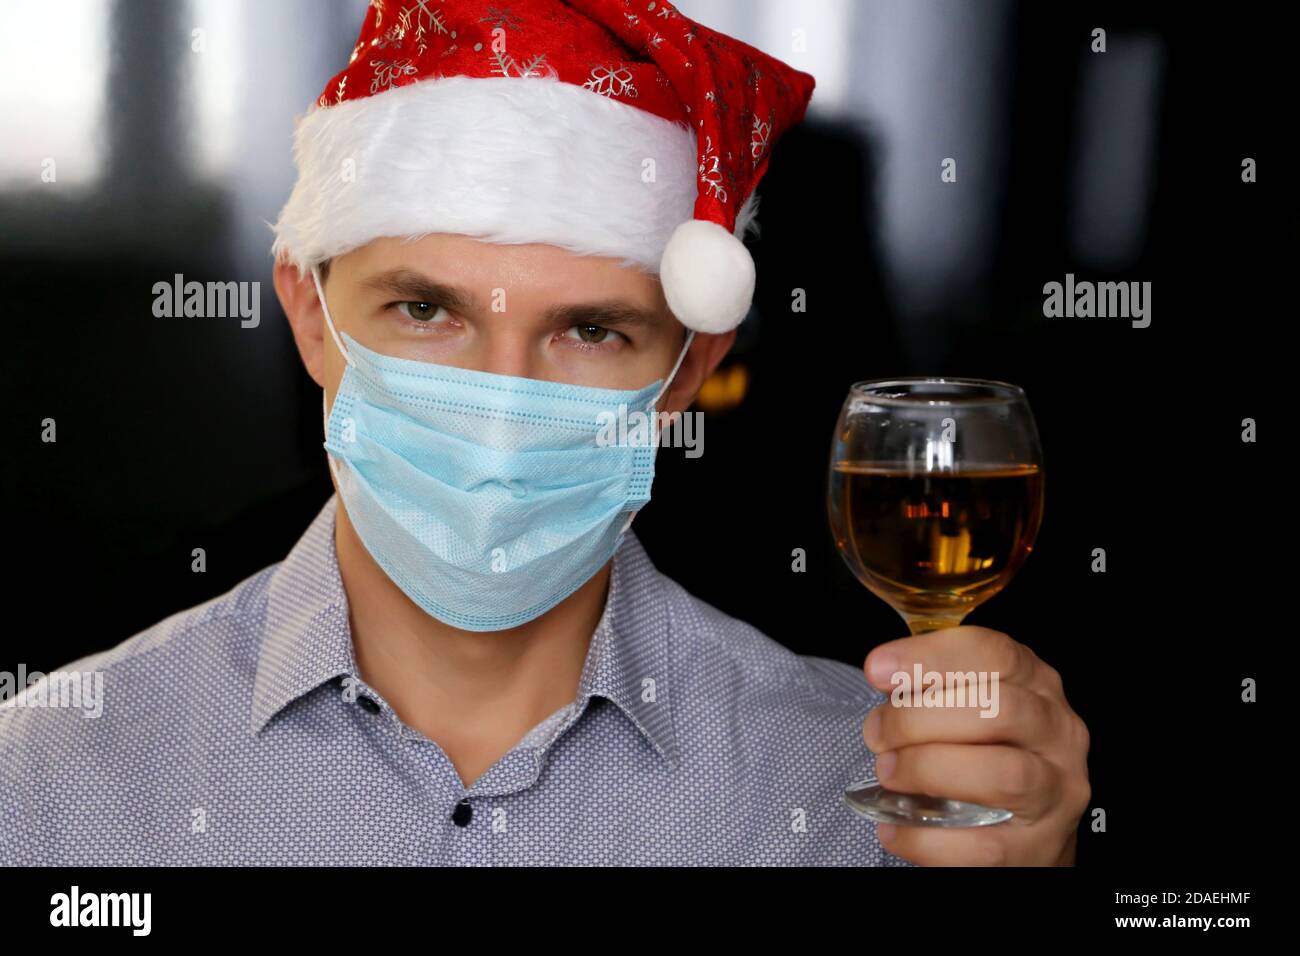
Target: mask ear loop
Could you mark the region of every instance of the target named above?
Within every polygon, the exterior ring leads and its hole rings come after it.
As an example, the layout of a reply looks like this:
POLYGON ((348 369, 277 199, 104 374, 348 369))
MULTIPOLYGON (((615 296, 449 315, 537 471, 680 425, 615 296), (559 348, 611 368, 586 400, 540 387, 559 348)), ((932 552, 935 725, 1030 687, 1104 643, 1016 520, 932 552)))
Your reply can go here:
MULTIPOLYGON (((692 344, 696 330, 690 329, 684 344, 670 373, 660 390, 647 406, 651 418, 654 453, 656 457, 659 444, 659 438, 658 415, 656 409, 657 404, 667 391, 674 380, 692 344)), ((628 530, 639 511, 633 511, 628 517, 620 532, 620 537, 628 530)))
POLYGON ((649 404, 648 408, 653 409, 669 388, 679 370, 692 343, 695 335, 695 330, 688 330, 688 334, 684 344, 670 373, 663 386, 649 404))
MULTIPOLYGON (((349 352, 344 346, 333 322, 322 288, 318 265, 312 265, 311 272, 314 284, 323 312, 326 323, 337 349, 350 367, 354 364, 349 352)), ((328 448, 326 443, 327 461, 336 482, 341 485, 341 480, 338 467, 333 455, 328 448)), ((326 393, 322 389, 322 406, 324 430, 328 441, 328 432, 329 410, 326 393)))
POLYGON ((353 364, 350 354, 343 344, 334 324, 324 295, 319 273, 319 268, 316 264, 311 267, 311 272, 316 291, 323 311, 327 326, 339 352, 345 359, 349 365, 353 364))

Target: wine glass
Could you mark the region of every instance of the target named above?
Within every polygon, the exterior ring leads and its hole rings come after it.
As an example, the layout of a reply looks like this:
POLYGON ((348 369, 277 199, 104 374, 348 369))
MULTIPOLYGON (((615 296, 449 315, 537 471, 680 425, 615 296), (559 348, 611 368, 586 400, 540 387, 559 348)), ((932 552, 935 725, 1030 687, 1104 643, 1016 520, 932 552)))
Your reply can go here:
MULTIPOLYGON (((914 635, 960 624, 969 612, 1005 587, 1031 551, 1043 512, 1043 470, 1037 429, 1023 390, 1011 384, 978 379, 918 377, 858 382, 851 387, 838 419, 831 451, 828 504, 831 528, 840 553, 863 585, 898 611, 914 635)), ((952 827, 991 825, 1011 818, 1011 811, 957 800, 889 791, 871 776, 844 791, 848 806, 877 822, 952 827)))

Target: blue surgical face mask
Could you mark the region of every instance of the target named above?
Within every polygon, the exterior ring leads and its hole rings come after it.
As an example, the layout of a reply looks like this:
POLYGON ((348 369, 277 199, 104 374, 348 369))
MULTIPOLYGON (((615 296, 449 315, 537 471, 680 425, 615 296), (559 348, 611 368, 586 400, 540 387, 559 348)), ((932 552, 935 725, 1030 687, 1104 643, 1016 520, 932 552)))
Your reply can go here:
POLYGON ((597 573, 616 551, 637 510, 649 501, 657 446, 654 408, 674 377, 694 336, 690 332, 669 378, 637 390, 602 389, 492 374, 397 358, 373 352, 334 328, 316 268, 313 277, 331 336, 348 363, 325 424, 328 458, 348 517, 373 559, 409 598, 438 621, 469 631, 501 630, 528 622, 554 607, 597 573))

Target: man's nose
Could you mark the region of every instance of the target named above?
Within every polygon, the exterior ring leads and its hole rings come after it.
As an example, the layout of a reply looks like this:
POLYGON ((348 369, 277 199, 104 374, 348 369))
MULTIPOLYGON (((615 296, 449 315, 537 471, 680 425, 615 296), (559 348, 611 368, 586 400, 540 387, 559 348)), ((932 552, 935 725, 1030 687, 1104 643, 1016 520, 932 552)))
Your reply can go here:
POLYGON ((500 333, 494 332, 484 336, 475 356, 475 367, 482 371, 499 375, 526 378, 537 378, 536 355, 528 340, 522 334, 500 333))

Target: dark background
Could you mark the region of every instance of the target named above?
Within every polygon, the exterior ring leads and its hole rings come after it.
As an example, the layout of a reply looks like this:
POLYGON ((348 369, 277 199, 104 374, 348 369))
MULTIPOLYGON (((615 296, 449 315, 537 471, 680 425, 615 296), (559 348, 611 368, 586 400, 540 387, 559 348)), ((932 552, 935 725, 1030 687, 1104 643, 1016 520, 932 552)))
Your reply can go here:
MULTIPOLYGON (((911 373, 965 375, 1018 382, 1028 393, 1046 449, 1046 517, 1034 554, 1009 588, 969 618, 1025 641, 1063 674, 1068 698, 1091 728, 1093 806, 1106 809, 1107 833, 1081 831, 1079 863, 1120 873, 1136 863, 1215 863, 1224 877, 1249 874, 1274 815, 1258 798, 1272 792, 1282 756, 1267 739, 1284 601, 1280 572, 1290 507, 1276 452, 1286 422, 1277 415, 1283 325, 1292 319, 1282 247, 1268 223, 1279 215, 1283 159, 1273 147, 1282 108, 1271 41, 1283 32, 1252 9, 1200 21, 1176 4, 872 2, 806 5, 839 13, 849 40, 824 105, 781 143, 762 189, 756 307, 728 364, 746 367, 751 385, 739 406, 707 415, 703 458, 661 451, 653 499, 634 526, 659 567, 697 595, 798 651, 860 664, 871 646, 905 633, 897 615, 858 584, 832 547, 824 505, 830 431, 850 382, 911 373), (1153 321, 1044 319, 1042 286, 1070 272, 1080 279, 1152 282, 1153 321), (1265 685, 1261 704, 1239 702, 1243 677, 1265 685), (1111 53, 1088 52, 1093 27, 1107 28, 1111 53), (939 161, 958 158, 958 183, 940 183, 939 161), (1241 183, 1241 160, 1259 160, 1260 183, 1241 183), (1259 444, 1239 440, 1244 417, 1260 422, 1259 444), (792 548, 807 549, 808 572, 791 573, 792 548), (793 288, 807 290, 808 312, 790 312, 793 288), (1107 549, 1107 573, 1089 570, 1096 547, 1107 549)), ((349 53, 364 3, 287 0, 232 5, 256 25, 211 40, 244 51, 224 172, 203 173, 188 142, 204 149, 187 38, 205 3, 101 2, 103 75, 60 65, 62 88, 104 84, 102 120, 84 140, 102 159, 89 187, 42 189, 24 157, 49 155, 14 109, 29 81, 0 61, 0 132, 0 295, 8 314, 1 360, 5 609, 0 669, 48 670, 116 644, 165 616, 214 597, 286 553, 329 495, 317 390, 299 364, 270 282, 269 228, 291 185, 290 124, 349 53), (237 319, 155 319, 152 286, 179 271, 189 280, 261 280, 261 327, 241 330, 237 319), (192 548, 207 549, 207 574, 190 572, 192 548), (44 418, 58 421, 58 443, 39 441, 44 418)), ((682 2, 683 13, 761 45, 760 3, 682 2)), ((807 61, 765 44, 766 50, 818 75, 825 24, 807 61)), ((81 161, 77 148, 59 155, 61 177, 81 161)))

